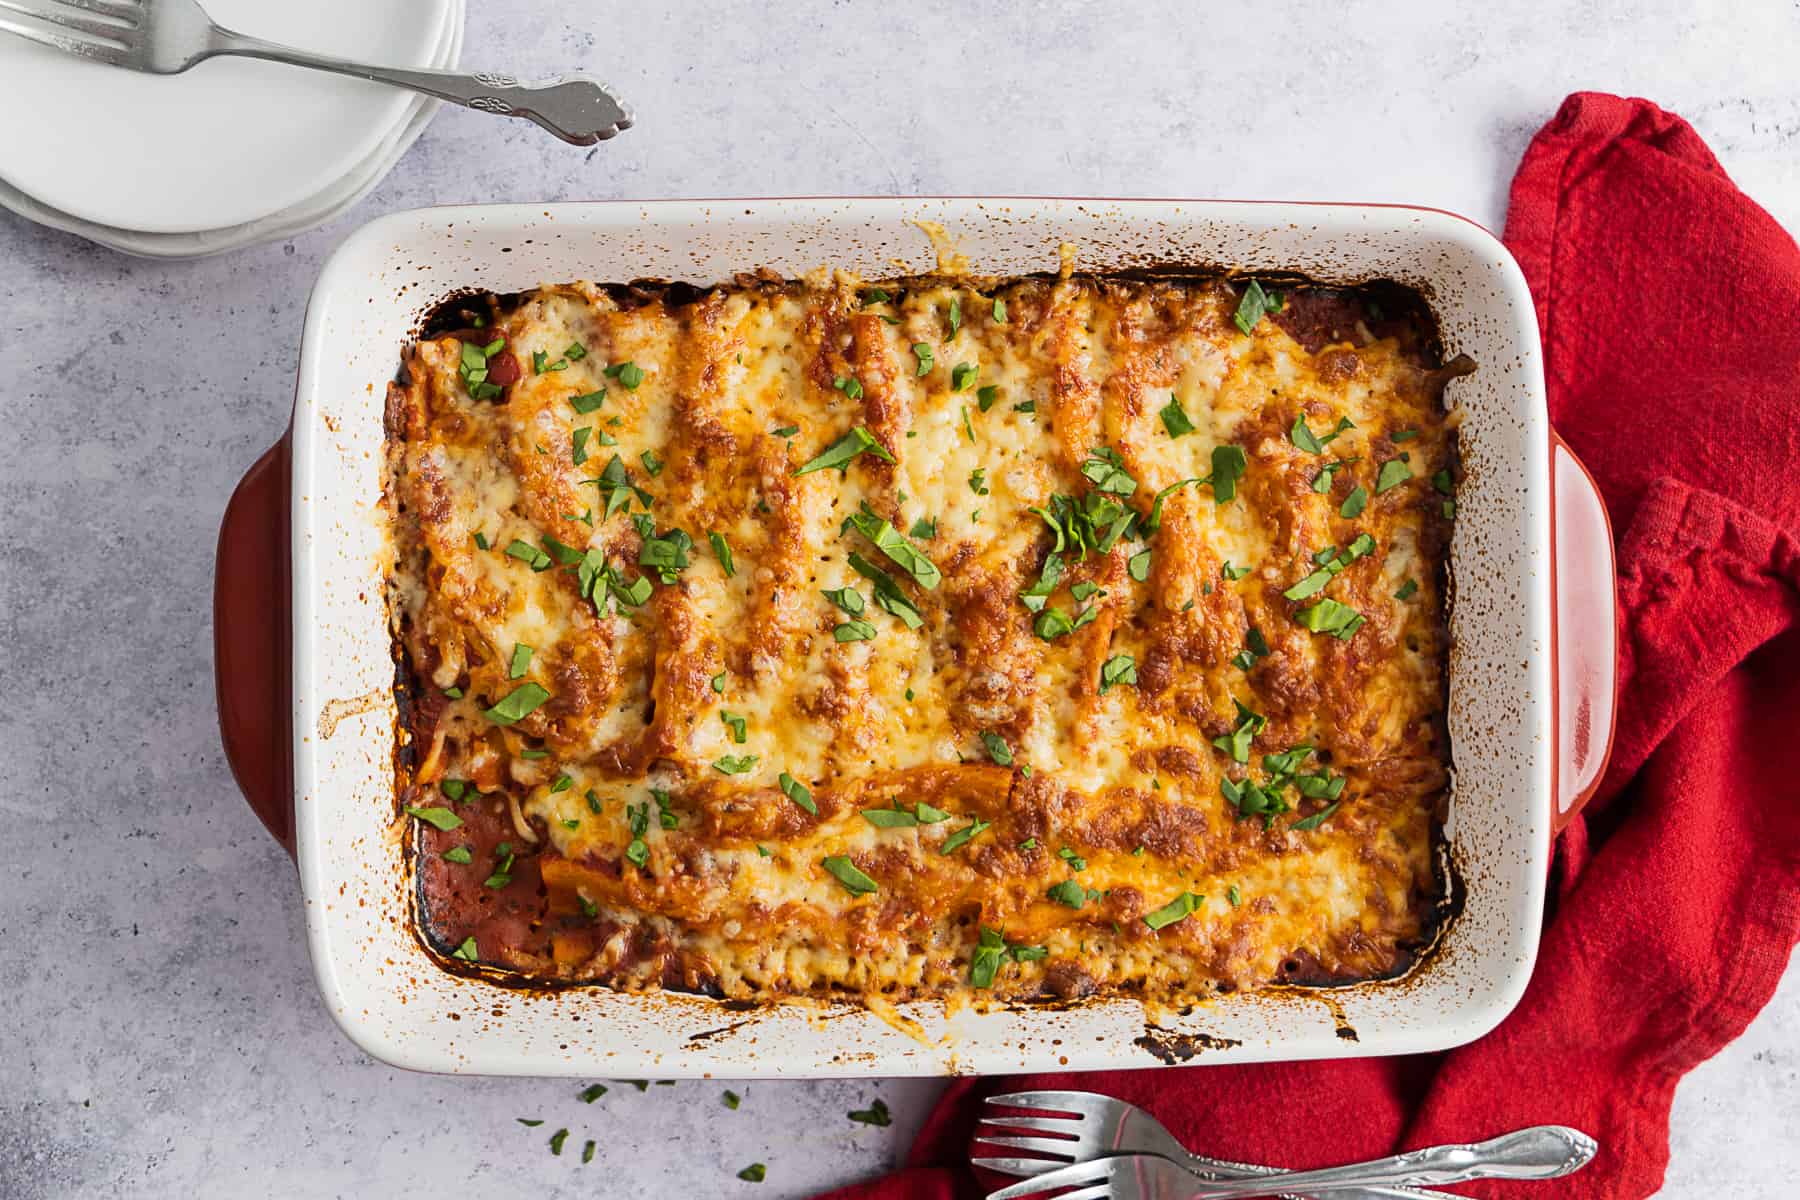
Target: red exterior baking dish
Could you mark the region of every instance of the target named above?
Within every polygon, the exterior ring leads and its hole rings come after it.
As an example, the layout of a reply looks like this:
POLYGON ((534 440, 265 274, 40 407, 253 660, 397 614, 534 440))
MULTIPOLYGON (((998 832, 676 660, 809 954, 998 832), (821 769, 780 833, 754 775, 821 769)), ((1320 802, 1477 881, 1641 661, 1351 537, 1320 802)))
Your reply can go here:
POLYGON ((1535 957, 1552 837, 1592 793, 1611 747, 1617 641, 1611 531, 1589 476, 1548 426, 1533 305, 1515 263, 1492 235, 1447 213, 1396 207, 1200 202, 934 199, 687 202, 443 208, 387 216, 353 235, 328 263, 309 305, 294 426, 244 477, 223 518, 214 600, 221 733, 239 787, 272 834, 299 859, 314 964, 331 1011, 359 1045, 391 1063, 431 1070, 527 1074, 877 1075, 1155 1065, 1144 1032, 1222 1061, 1417 1052, 1465 1042, 1493 1027, 1519 998, 1535 957), (1448 353, 1468 352, 1482 368, 1457 386, 1465 470, 1454 540, 1450 725, 1456 770, 1447 840, 1465 891, 1463 910, 1432 953, 1403 980, 1333 990, 1326 1005, 1297 992, 1222 997, 1180 1017, 1153 1016, 1127 998, 1061 1011, 946 1012, 940 1002, 905 1005, 904 1022, 840 1005, 829 1023, 794 1005, 733 1014, 705 997, 516 989, 442 969, 412 931, 412 887, 390 770, 395 708, 386 623, 380 465, 382 391, 421 312, 456 289, 514 291, 561 279, 679 278, 703 284, 763 266, 792 277, 827 263, 880 277, 902 259, 928 271, 936 260, 916 221, 939 222, 984 274, 1056 270, 1060 245, 1077 245, 1082 268, 1106 270, 1172 262, 1300 272, 1329 283, 1388 278, 1421 289, 1439 316, 1448 353))

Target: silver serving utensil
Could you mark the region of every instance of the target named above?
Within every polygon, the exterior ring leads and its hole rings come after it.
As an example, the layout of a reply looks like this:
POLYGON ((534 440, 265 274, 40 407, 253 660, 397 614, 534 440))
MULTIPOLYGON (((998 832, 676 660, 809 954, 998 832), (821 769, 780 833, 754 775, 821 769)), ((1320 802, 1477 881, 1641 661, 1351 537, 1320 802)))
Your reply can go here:
POLYGON ((1455 1144, 1421 1149, 1366 1162, 1316 1170, 1281 1173, 1249 1179, 1205 1181, 1167 1159, 1146 1154, 1120 1155, 1071 1165, 1031 1177, 990 1193, 987 1200, 1016 1200, 1066 1188, 1059 1200, 1227 1200, 1295 1194, 1337 1194, 1346 1187, 1448 1185, 1480 1179, 1544 1180, 1566 1176, 1590 1162, 1597 1148, 1592 1138, 1565 1126, 1537 1126, 1471 1145, 1455 1144))
POLYGON ((589 145, 612 137, 633 124, 631 113, 601 84, 579 73, 528 85, 508 74, 380 67, 310 53, 238 33, 215 24, 197 0, 0 0, 0 30, 100 63, 153 74, 176 74, 217 55, 245 55, 402 87, 487 113, 530 120, 570 144, 589 145))
MULTIPOLYGON (((1126 1153, 1144 1153, 1162 1156, 1207 1181, 1253 1178, 1281 1173, 1282 1169, 1217 1159, 1191 1153, 1148 1111, 1113 1097, 1091 1092, 1050 1090, 988 1096, 977 1140, 993 1145, 1016 1148, 1057 1158, 973 1158, 972 1163, 1001 1173, 1025 1176, 1038 1175, 1074 1163, 1126 1153), (1010 1108, 1033 1110, 1036 1116, 1011 1116, 1002 1110, 1010 1108), (1041 1130, 1040 1136, 1017 1136, 1008 1130, 1041 1130)), ((1449 1193, 1389 1187, 1362 1187, 1333 1191, 1331 1200, 1458 1200, 1449 1193)))

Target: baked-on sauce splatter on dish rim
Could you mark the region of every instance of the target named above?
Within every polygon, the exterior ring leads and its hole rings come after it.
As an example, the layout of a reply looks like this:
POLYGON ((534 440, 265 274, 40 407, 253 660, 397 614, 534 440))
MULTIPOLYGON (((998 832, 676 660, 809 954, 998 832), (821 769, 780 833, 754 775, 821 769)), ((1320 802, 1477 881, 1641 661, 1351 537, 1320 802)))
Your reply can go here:
POLYGON ((402 700, 398 792, 413 821, 420 925, 441 953, 531 982, 699 991, 732 999, 982 997, 1025 1001, 1123 993, 1165 1003, 1279 983, 1346 983, 1398 974, 1432 933, 1448 789, 1446 564, 1458 468, 1446 384, 1471 364, 1442 364, 1429 311, 1412 291, 1203 276, 1064 275, 1026 278, 742 279, 714 288, 573 285, 452 302, 406 356, 388 400, 389 492, 397 552, 390 586, 402 700))

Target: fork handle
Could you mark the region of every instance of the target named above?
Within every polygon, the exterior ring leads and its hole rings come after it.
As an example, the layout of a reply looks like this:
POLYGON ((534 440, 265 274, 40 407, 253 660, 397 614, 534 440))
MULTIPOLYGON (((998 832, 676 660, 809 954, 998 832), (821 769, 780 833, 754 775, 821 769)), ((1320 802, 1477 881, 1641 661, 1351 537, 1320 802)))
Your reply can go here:
POLYGON ((1538 1126, 1472 1145, 1452 1144, 1406 1152, 1383 1159, 1325 1169, 1206 1184, 1191 1193, 1192 1200, 1209 1200, 1296 1193, 1307 1194, 1367 1186, 1441 1186, 1481 1179, 1543 1180, 1564 1176, 1585 1165, 1598 1148, 1592 1139, 1576 1130, 1559 1126, 1538 1126))
POLYGON ((215 26, 207 55, 228 54, 259 58, 405 88, 483 112, 529 120, 566 142, 585 146, 609 138, 633 123, 630 113, 604 85, 582 74, 572 74, 530 85, 508 74, 381 67, 318 55, 215 26))
MULTIPOLYGON (((1382 1185, 1356 1185, 1349 1187, 1342 1187, 1303 1198, 1303 1200, 1466 1200, 1460 1196, 1445 1192, 1409 1187, 1394 1187, 1382 1185)), ((1183 1151, 1187 1169, 1206 1180, 1252 1180, 1268 1176, 1289 1173, 1284 1168, 1244 1163, 1201 1156, 1183 1151)))

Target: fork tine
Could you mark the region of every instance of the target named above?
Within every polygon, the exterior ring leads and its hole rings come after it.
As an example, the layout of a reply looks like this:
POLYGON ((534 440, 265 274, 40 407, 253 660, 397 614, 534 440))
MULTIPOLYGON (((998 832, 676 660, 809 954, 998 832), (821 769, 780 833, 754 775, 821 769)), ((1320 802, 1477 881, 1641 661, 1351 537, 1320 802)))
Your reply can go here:
POLYGON ((73 37, 56 31, 20 21, 6 14, 6 10, 0 9, 0 31, 12 33, 31 41, 84 58, 104 63, 116 64, 123 60, 125 52, 123 47, 79 37, 73 37))
POLYGON ((113 17, 128 24, 136 24, 142 19, 144 12, 142 5, 131 0, 49 0, 49 2, 113 17))
POLYGON ((1074 1148, 1079 1144, 1075 1141, 1056 1141, 1034 1137, 997 1136, 978 1133, 975 1140, 983 1144, 1038 1151, 1062 1155, 1061 1161, 1044 1160, 1050 1165, 1057 1166, 1065 1165, 1076 1157, 1074 1148))
POLYGON ((129 48, 134 38, 134 32, 122 26, 103 21, 89 19, 56 9, 40 8, 15 0, 0 0, 0 8, 39 21, 116 43, 123 48, 129 48))
MULTIPOLYGON (((1022 1197, 1031 1196, 1057 1188, 1082 1187, 1105 1182, 1113 1176, 1116 1160, 1102 1159, 1062 1167, 1050 1172, 1027 1178, 989 1194, 986 1200, 1018 1200, 1022 1197)), ((1106 1195, 1106 1189, 1089 1194, 1099 1196, 1106 1195)))
POLYGON ((972 1157, 970 1161, 972 1165, 1004 1174, 1021 1177, 1030 1177, 1044 1174, 1051 1170, 1058 1170, 1071 1164, 1063 1161, 1026 1158, 986 1157, 972 1157))
POLYGON ((1030 1091, 995 1095, 986 1097, 984 1102, 989 1105, 1016 1107, 1066 1112, 1073 1114, 1063 1120, 1082 1120, 1092 1105, 1093 1099, 1106 1099, 1102 1097, 1091 1097, 1083 1092, 1052 1091, 1030 1091))
POLYGON ((983 1122, 993 1125, 1058 1133, 1071 1141, 1079 1138, 1076 1130, 1070 1127, 1079 1123, 1065 1118, 1019 1117, 993 1115, 987 1115, 981 1118, 983 1122))

